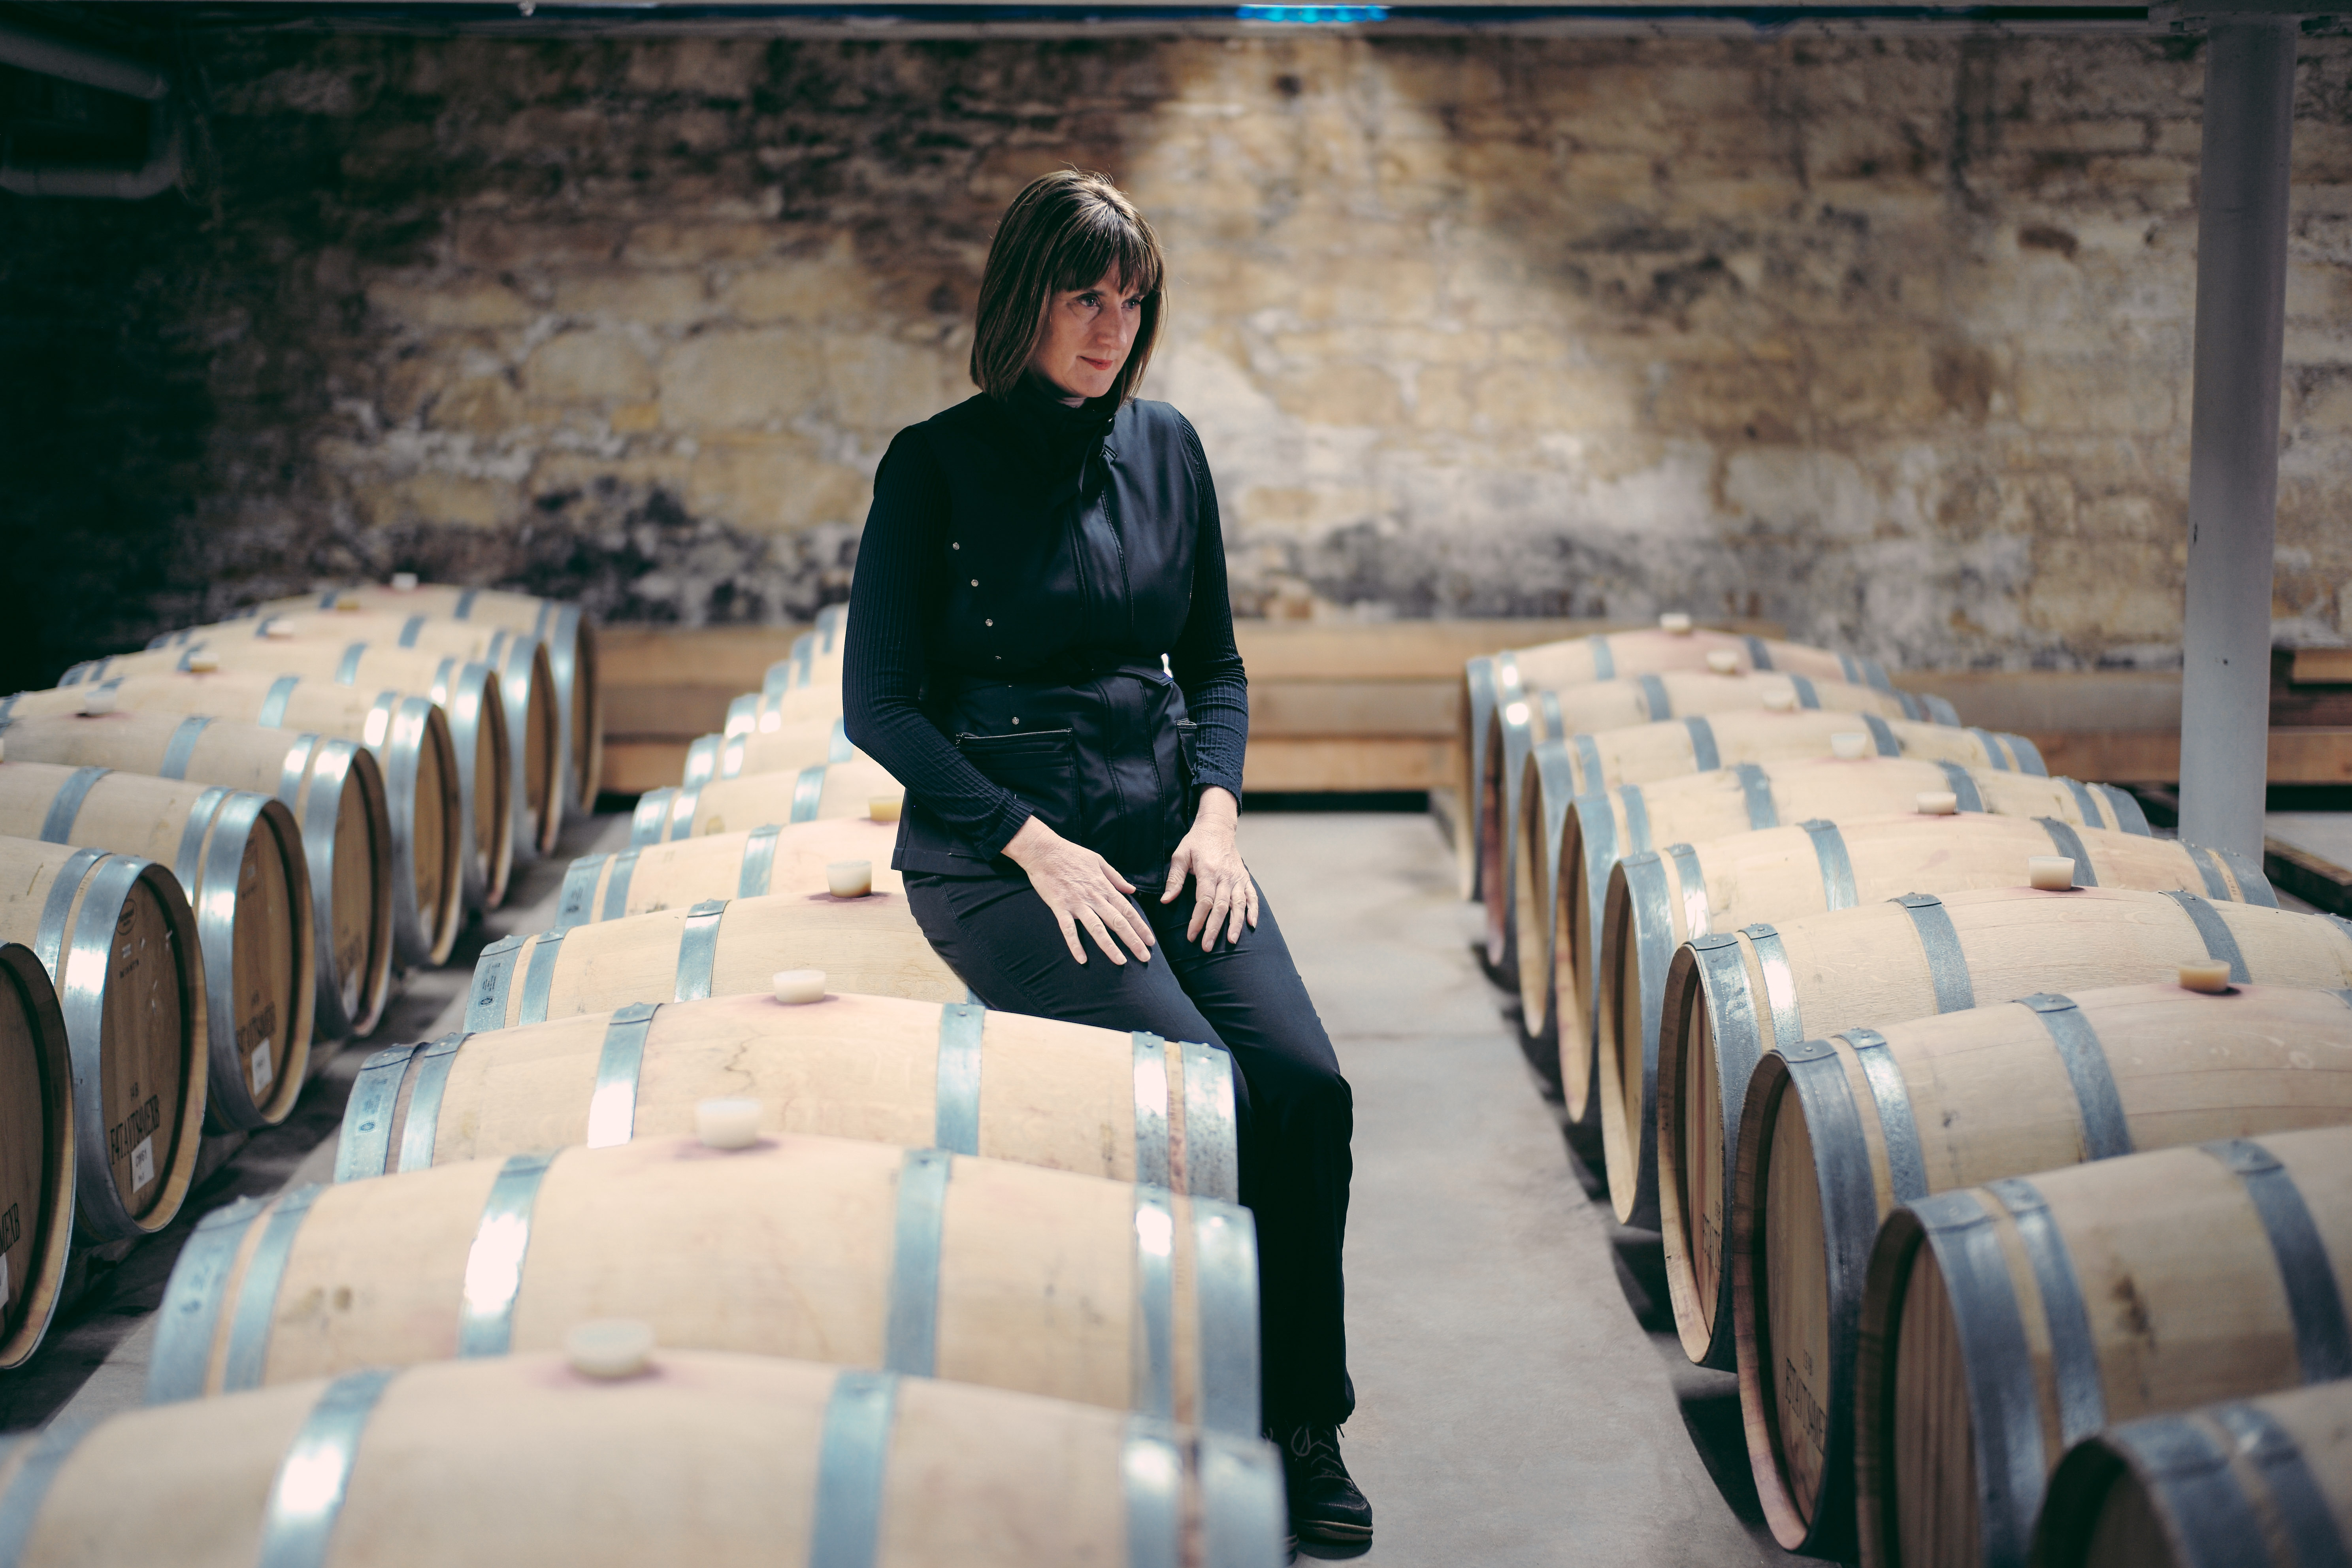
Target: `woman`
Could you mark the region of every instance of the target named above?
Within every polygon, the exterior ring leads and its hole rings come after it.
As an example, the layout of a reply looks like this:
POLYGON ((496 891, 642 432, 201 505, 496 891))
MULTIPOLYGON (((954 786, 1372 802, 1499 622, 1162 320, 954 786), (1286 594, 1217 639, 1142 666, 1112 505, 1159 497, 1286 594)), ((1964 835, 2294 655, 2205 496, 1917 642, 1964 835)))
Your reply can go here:
POLYGON ((896 858, 912 910, 933 945, 989 1007, 1223 1047, 1236 1061, 1243 1202, 1255 1211, 1260 1241, 1265 1416, 1283 1451, 1295 1533, 1341 1547, 1370 1540, 1370 1510, 1341 1463, 1336 1432, 1354 1407, 1343 1346, 1341 1252, 1350 1171, 1351 1094, 1263 895, 1234 842, 1247 721, 1246 679, 1233 637, 1216 497, 1197 434, 1171 406, 1132 399, 1161 324, 1163 263, 1154 234, 1109 180, 1069 171, 1034 181, 1008 208, 986 263, 971 363, 982 394, 898 435, 880 466, 855 578, 844 679, 848 736, 908 786, 896 858))

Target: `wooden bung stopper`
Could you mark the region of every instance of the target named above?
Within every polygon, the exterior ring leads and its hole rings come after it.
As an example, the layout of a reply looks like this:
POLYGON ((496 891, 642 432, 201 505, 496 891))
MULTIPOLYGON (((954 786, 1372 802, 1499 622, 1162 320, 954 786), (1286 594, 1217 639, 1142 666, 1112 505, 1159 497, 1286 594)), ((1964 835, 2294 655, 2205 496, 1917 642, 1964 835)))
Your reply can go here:
POLYGON ((813 969, 777 971, 772 977, 773 993, 778 1003, 795 1005, 815 1003, 824 998, 825 972, 813 969))
POLYGON ((565 1336, 564 1350, 571 1367, 582 1375, 600 1380, 618 1380, 639 1375, 648 1370, 656 1341, 652 1326, 637 1319, 614 1318, 585 1321, 573 1326, 565 1336))
POLYGON ((1919 815, 1938 816, 1954 816, 1958 814, 1958 801, 1956 794, 1948 791, 1938 792, 1921 792, 1915 796, 1916 810, 1919 815))
POLYGON ((1768 711, 1783 713, 1793 711, 1797 706, 1797 697, 1793 688, 1786 685, 1778 685, 1766 689, 1761 694, 1762 706, 1768 711))
POLYGON ((1736 651, 1727 648, 1713 648, 1706 653, 1706 666, 1713 672, 1721 675, 1734 675, 1740 672, 1740 658, 1736 651))
POLYGON ((2226 994, 2231 990, 2230 964, 2224 960, 2201 959, 2180 963, 2178 969, 2179 984, 2185 989, 2206 994, 2226 994))
POLYGON ((273 618, 264 626, 264 635, 272 640, 289 640, 295 637, 300 630, 299 623, 286 619, 273 618))
POLYGON ((1694 628, 1692 617, 1685 612, 1666 612, 1659 616, 1659 625, 1662 629, 1674 636, 1686 636, 1691 634, 1694 628))
POLYGON ((1831 735, 1830 741, 1832 756, 1843 760, 1860 760, 1868 754, 1870 742, 1867 733, 1857 731, 1840 731, 1831 735))
POLYGON ((405 572, 393 574, 389 586, 394 591, 402 593, 414 593, 419 585, 419 580, 416 574, 405 572))
POLYGON ((869 796, 868 812, 870 819, 878 822, 895 822, 900 819, 903 804, 903 794, 869 796))
POLYGON ((745 1099, 708 1099, 698 1103, 696 1116, 697 1136, 703 1146, 721 1150, 738 1150, 751 1147, 759 1141, 760 1101, 745 1099))
POLYGON ((83 716, 99 717, 115 712, 118 706, 117 695, 111 688, 100 687, 93 689, 85 697, 79 706, 79 711, 83 716))
POLYGON ((854 899, 867 897, 873 889, 873 868, 871 861, 859 859, 827 863, 826 869, 828 888, 833 896, 838 899, 854 899))
POLYGON ((2027 868, 2030 885, 2036 889, 2049 891, 2072 891, 2074 887, 2075 861, 2071 856, 2029 856, 2027 868))

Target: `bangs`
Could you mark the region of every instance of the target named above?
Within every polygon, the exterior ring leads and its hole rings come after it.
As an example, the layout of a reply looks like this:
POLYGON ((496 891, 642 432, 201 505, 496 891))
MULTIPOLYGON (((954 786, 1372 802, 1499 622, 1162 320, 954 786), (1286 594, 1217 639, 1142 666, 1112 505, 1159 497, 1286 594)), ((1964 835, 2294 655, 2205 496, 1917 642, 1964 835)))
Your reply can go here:
POLYGON ((1060 292, 1089 288, 1108 272, 1116 271, 1122 291, 1147 298, 1159 294, 1161 285, 1162 259, 1157 245, 1123 214, 1106 203, 1092 205, 1073 226, 1051 268, 1052 289, 1060 292))

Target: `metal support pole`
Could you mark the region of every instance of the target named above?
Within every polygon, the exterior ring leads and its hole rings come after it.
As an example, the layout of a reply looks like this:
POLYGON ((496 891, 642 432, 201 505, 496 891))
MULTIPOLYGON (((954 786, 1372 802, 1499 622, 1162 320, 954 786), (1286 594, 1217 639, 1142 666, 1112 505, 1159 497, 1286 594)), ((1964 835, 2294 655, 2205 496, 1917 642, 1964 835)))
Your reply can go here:
POLYGON ((2214 21, 2209 35, 2202 137, 2189 516, 2179 831, 2183 838, 2257 857, 2263 849, 2267 755, 2270 647, 2294 71, 2298 29, 2291 18, 2214 21))

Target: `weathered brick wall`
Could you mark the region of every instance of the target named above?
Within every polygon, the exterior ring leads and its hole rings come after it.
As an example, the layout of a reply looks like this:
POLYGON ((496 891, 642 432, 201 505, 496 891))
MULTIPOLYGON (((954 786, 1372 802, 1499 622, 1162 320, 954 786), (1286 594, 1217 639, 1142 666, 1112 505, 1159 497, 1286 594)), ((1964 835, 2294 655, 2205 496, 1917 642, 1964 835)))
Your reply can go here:
MULTIPOLYGON (((0 592, 0 657, 21 682, 95 645, 336 573, 415 568, 584 595, 607 616, 690 620, 782 617, 844 591, 872 470, 893 430, 964 395, 968 315, 995 213, 1027 177, 1066 162, 1112 171, 1153 215, 1174 260, 1173 330, 1150 384, 1201 426, 1224 492, 1237 603, 1245 613, 1740 613, 1916 664, 2160 662, 2178 658, 2201 60, 2189 42, 1371 40, 1318 36, 1219 40, 852 44, 766 40, 545 44, 342 37, 213 44, 203 172, 191 195, 125 208, 56 203, 0 205, 0 321, 30 373, 0 395, 22 468, 1 510, 20 570, 0 592)), ((2307 43, 2299 79, 2278 615, 2290 636, 2334 635, 2352 537, 2328 526, 2352 495, 2352 46, 2307 43)))

